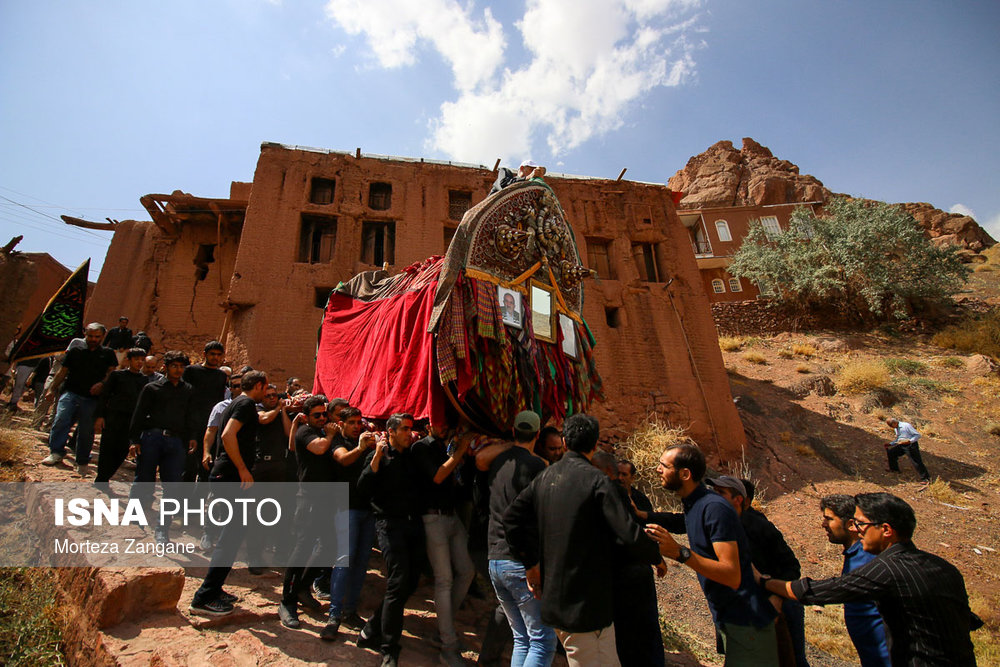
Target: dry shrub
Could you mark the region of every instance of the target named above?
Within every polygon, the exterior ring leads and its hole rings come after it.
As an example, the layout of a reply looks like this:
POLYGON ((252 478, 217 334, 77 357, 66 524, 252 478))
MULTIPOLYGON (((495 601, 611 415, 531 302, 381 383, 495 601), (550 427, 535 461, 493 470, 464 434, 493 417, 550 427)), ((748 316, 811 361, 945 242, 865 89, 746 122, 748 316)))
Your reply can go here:
POLYGON ((740 350, 743 344, 744 339, 740 337, 731 337, 723 336, 719 338, 719 346, 723 351, 732 352, 740 350))
POLYGON ((29 453, 29 445, 17 430, 6 427, 0 427, 0 482, 21 481, 22 477, 23 463, 29 453))
POLYGON ((743 354, 742 357, 747 362, 759 365, 763 365, 767 364, 767 358, 762 354, 758 352, 750 351, 743 354))
POLYGON ((961 502, 963 498, 959 493, 954 490, 948 482, 938 477, 927 486, 927 495, 937 501, 954 505, 961 502))
POLYGON ((794 449, 796 453, 803 456, 812 457, 816 457, 816 452, 812 447, 807 444, 800 443, 795 445, 794 449))
POLYGON ((795 369, 798 373, 807 374, 811 372, 811 368, 806 364, 798 364, 795 369))
POLYGON ((793 344, 792 349, 793 354, 810 358, 816 355, 818 351, 816 347, 810 344, 793 344))
POLYGON ((965 363, 961 358, 953 356, 946 356, 934 360, 935 365, 947 368, 965 368, 965 363))
POLYGON ((984 627, 970 635, 974 645, 975 654, 979 665, 1000 665, 1000 596, 994 595, 992 599, 987 598, 975 591, 970 591, 969 596, 970 609, 984 621, 984 627))
POLYGON ((22 665, 26 666, 65 665, 65 657, 62 652, 62 628, 67 622, 66 611, 59 598, 59 588, 52 570, 45 568, 0 568, 0 653, 6 666, 22 665), (32 591, 28 596, 24 591, 32 591))
POLYGON ((846 363, 840 370, 836 383, 838 390, 846 394, 854 394, 887 388, 890 383, 890 376, 888 368, 879 360, 862 360, 846 363))
POLYGON ((1000 359, 1000 309, 996 308, 985 314, 970 317, 957 324, 950 326, 933 336, 932 343, 940 347, 987 355, 995 359, 1000 359))
POLYGON ((779 358, 786 359, 792 359, 794 355, 791 349, 785 348, 781 348, 783 349, 778 350, 777 355, 779 358))
POLYGON ((858 655, 844 625, 842 605, 823 607, 806 606, 806 617, 805 630, 807 641, 815 647, 852 664, 857 664, 858 655))
POLYGON ((673 426, 662 420, 654 413, 627 438, 619 448, 619 452, 636 466, 635 485, 649 496, 655 508, 660 510, 677 508, 680 504, 675 495, 663 489, 657 468, 660 457, 666 448, 678 444, 684 443, 697 444, 687 434, 686 429, 673 426))
POLYGON ((922 374, 926 371, 927 367, 925 363, 914 360, 902 358, 889 358, 882 361, 892 373, 907 375, 918 375, 922 374))
POLYGON ((994 399, 1000 399, 1000 377, 994 376, 975 377, 970 383, 983 391, 984 396, 991 397, 994 399))

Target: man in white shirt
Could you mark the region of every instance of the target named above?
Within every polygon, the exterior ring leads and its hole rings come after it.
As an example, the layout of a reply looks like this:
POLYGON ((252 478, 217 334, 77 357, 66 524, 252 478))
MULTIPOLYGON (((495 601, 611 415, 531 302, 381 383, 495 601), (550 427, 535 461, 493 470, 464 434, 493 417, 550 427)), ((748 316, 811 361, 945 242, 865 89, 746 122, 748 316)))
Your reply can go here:
POLYGON ((909 422, 901 422, 891 417, 885 420, 887 425, 895 430, 895 439, 891 442, 886 444, 886 450, 889 468, 891 472, 899 472, 898 459, 905 454, 909 456, 913 463, 924 484, 930 483, 930 475, 922 460, 918 443, 920 435, 909 422))

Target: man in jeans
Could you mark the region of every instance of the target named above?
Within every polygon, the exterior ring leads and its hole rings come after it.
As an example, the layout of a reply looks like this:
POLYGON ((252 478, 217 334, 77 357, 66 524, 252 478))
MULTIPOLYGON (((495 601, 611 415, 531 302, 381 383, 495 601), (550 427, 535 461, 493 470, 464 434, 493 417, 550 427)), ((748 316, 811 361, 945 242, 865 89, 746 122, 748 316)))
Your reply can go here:
POLYGON ((495 458, 489 469, 490 491, 490 514, 488 532, 489 574, 498 598, 510 624, 514 638, 514 648, 511 660, 512 667, 541 667, 551 664, 556 648, 556 635, 552 628, 544 624, 541 618, 541 605, 528 586, 523 564, 516 559, 506 540, 502 519, 505 511, 519 494, 546 466, 546 461, 532 453, 538 436, 540 419, 533 411, 523 411, 514 418, 514 446, 504 451, 495 458))
MULTIPOLYGON (((340 411, 341 433, 335 436, 332 444, 333 458, 341 467, 338 480, 349 484, 349 544, 347 564, 338 563, 332 572, 330 594, 329 621, 320 634, 320 638, 329 641, 336 639, 341 623, 353 629, 360 630, 364 622, 356 611, 367 571, 375 536, 375 522, 370 505, 357 491, 357 482, 365 462, 365 457, 375 444, 375 434, 368 432, 362 433, 362 417, 359 408, 345 407, 340 411)), ((345 531, 338 525, 338 540, 345 531)))
MULTIPOLYGON (((171 351, 164 355, 166 379, 146 384, 142 389, 130 424, 129 433, 131 442, 130 453, 137 456, 135 482, 149 486, 132 492, 147 504, 151 501, 151 486, 155 481, 158 468, 165 498, 175 493, 174 485, 182 480, 187 448, 184 443, 193 444, 196 427, 192 419, 193 392, 191 386, 180 378, 190 361, 183 352, 171 351)), ((169 539, 168 533, 171 517, 168 513, 164 525, 156 527, 155 538, 158 543, 166 543, 169 539)))
POLYGON ((46 394, 46 400, 55 400, 59 388, 65 379, 65 392, 59 397, 49 439, 50 454, 41 462, 45 465, 56 465, 62 461, 72 423, 77 422, 76 453, 77 470, 81 475, 87 473, 93 441, 93 428, 94 414, 104 381, 119 364, 113 351, 100 345, 106 329, 101 323, 91 323, 85 330, 85 347, 68 349, 61 368, 54 378, 46 394))
POLYGON ((420 496, 423 502, 422 517, 426 538, 427 554, 434 574, 435 590, 434 596, 436 613, 442 645, 441 662, 447 665, 463 665, 454 623, 454 614, 460 606, 475 575, 475 570, 468 551, 468 533, 456 513, 456 488, 455 471, 461 464, 468 445, 467 439, 447 444, 444 440, 448 428, 432 423, 429 427, 429 435, 412 445, 412 454, 418 471, 420 496))
POLYGON ((593 665, 618 666, 613 616, 614 587, 609 573, 614 565, 616 548, 620 547, 637 560, 654 566, 662 561, 656 543, 648 537, 623 502, 620 492, 606 475, 591 464, 599 436, 599 425, 596 418, 583 414, 574 414, 565 421, 563 434, 568 451, 559 462, 546 468, 519 494, 504 514, 503 523, 506 539, 516 560, 524 564, 527 582, 535 592, 540 591, 542 620, 555 629, 566 650, 570 666, 593 665))

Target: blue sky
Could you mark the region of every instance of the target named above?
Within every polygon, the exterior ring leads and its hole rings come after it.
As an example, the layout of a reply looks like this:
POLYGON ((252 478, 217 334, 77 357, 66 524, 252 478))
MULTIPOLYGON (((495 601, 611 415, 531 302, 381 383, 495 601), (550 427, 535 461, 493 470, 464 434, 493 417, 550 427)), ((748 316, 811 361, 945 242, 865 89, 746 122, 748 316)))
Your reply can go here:
POLYGON ((940 208, 968 211, 1000 239, 1000 39, 1000 2, 803 2, 799 0, 539 0, 499 3, 448 0, 182 1, 162 3, 11 0, 0 6, 0 243, 24 233, 21 250, 46 251, 71 267, 90 257, 95 281, 111 234, 70 228, 57 219, 63 213, 91 219, 149 219, 137 201, 142 194, 182 190, 199 196, 226 197, 231 180, 251 180, 261 141, 489 164, 532 157, 556 171, 613 178, 626 166, 627 178, 664 183, 685 161, 719 140, 752 137, 839 192, 889 201, 927 201, 940 208))

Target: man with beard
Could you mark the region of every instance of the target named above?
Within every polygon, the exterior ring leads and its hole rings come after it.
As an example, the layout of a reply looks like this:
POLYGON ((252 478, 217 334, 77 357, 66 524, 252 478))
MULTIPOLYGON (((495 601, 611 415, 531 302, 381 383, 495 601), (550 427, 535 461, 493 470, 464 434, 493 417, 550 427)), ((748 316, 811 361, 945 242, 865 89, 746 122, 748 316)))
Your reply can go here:
POLYGON ((707 470, 704 455, 696 445, 686 443, 667 448, 660 458, 658 468, 664 488, 675 492, 682 499, 686 532, 691 548, 679 545, 665 527, 650 524, 645 530, 659 543, 661 554, 687 565, 697 573, 715 624, 722 638, 726 667, 776 665, 778 661, 774 619, 777 613, 764 592, 754 583, 749 543, 736 511, 722 496, 708 489, 702 481, 707 470))
POLYGON ((349 484, 348 531, 344 531, 342 526, 337 526, 338 540, 349 535, 348 562, 336 564, 331 575, 329 621, 320 634, 321 639, 331 641, 337 637, 341 623, 359 631, 365 622, 358 614, 357 609, 375 538, 375 521, 369 501, 358 492, 357 485, 367 454, 375 445, 375 434, 368 432, 362 433, 362 417, 359 409, 350 406, 341 408, 340 414, 341 424, 340 433, 334 437, 332 447, 334 460, 340 467, 338 479, 349 484))
POLYGON ((534 450, 537 455, 543 459, 549 464, 553 464, 561 459, 565 453, 566 449, 561 433, 556 427, 550 426, 545 426, 538 434, 534 450))

